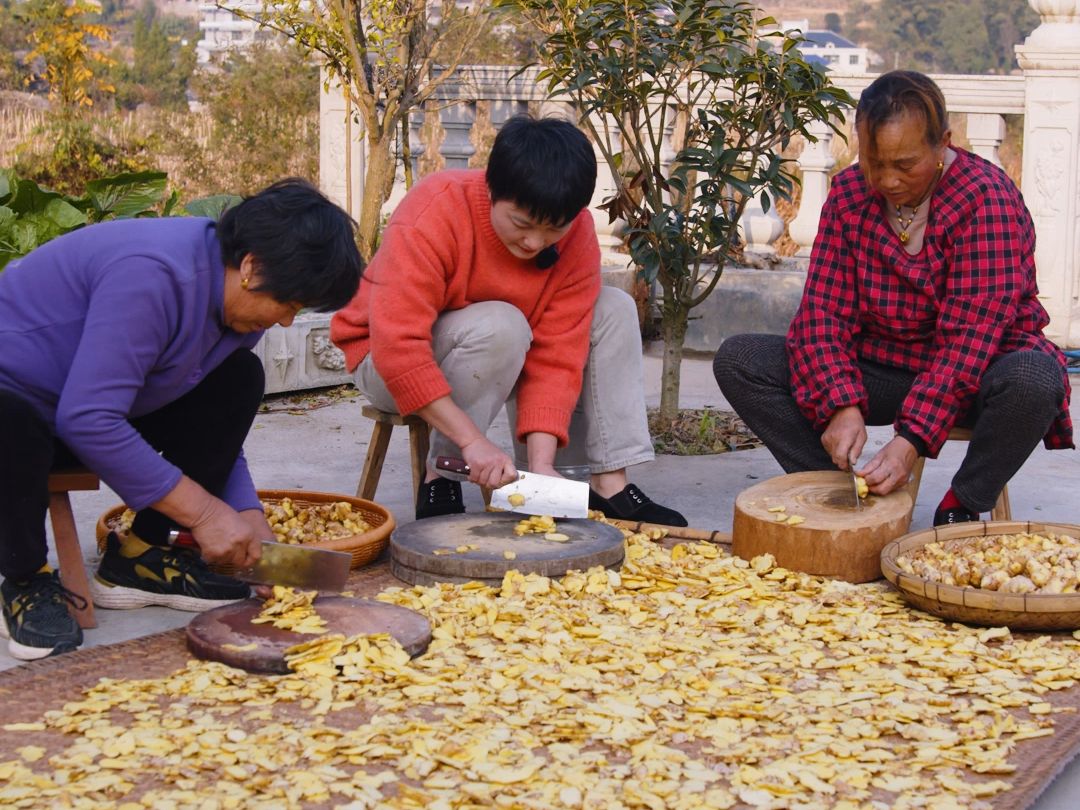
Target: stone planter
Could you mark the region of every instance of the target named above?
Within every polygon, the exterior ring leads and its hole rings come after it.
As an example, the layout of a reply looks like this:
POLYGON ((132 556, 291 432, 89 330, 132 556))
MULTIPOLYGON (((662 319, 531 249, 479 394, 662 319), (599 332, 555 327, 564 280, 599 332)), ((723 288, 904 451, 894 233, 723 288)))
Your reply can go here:
POLYGON ((761 269, 730 267, 725 269, 717 286, 709 298, 691 311, 684 349, 713 353, 727 337, 743 333, 785 334, 801 300, 806 277, 805 270, 792 263, 787 269, 761 269))
POLYGON ((330 313, 300 313, 289 327, 274 326, 266 332, 254 350, 263 363, 266 375, 265 393, 269 394, 337 385, 353 381, 351 375, 346 371, 344 354, 331 342, 329 335, 330 313))

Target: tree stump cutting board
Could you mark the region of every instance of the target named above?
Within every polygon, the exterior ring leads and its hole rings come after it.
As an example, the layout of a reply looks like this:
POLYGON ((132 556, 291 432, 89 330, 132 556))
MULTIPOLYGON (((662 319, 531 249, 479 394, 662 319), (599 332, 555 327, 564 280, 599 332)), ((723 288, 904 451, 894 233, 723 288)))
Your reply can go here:
MULTIPOLYGON (((322 636, 311 634, 302 634, 276 628, 269 624, 252 624, 251 620, 262 611, 263 601, 252 598, 213 609, 200 614, 189 623, 186 634, 188 648, 199 658, 216 661, 253 672, 284 674, 289 672, 284 659, 285 649, 322 636)), ((426 649, 431 640, 431 628, 426 616, 409 609, 368 599, 327 596, 319 596, 313 602, 316 612, 325 620, 328 632, 348 636, 386 633, 394 637, 411 656, 415 657, 426 649)))
POLYGON ((484 513, 449 515, 425 519, 396 527, 390 538, 391 571, 397 577, 410 584, 429 585, 441 582, 461 583, 475 581, 498 586, 509 569, 558 578, 571 569, 584 570, 597 565, 615 568, 621 565, 624 555, 624 539, 621 531, 614 526, 587 519, 556 519, 557 532, 569 537, 565 543, 547 540, 540 534, 514 535, 513 528, 527 516, 512 513, 484 513), (515 555, 510 560, 505 552, 515 555))
POLYGON ((856 583, 881 578, 880 554, 885 545, 908 531, 913 503, 907 487, 884 496, 870 495, 862 501, 863 509, 855 510, 851 474, 835 471, 813 471, 785 475, 765 481, 743 491, 736 497, 732 538, 733 553, 747 560, 766 553, 772 554, 778 565, 791 570, 832 577, 856 583), (795 526, 777 520, 778 515, 803 517, 805 521, 795 526))

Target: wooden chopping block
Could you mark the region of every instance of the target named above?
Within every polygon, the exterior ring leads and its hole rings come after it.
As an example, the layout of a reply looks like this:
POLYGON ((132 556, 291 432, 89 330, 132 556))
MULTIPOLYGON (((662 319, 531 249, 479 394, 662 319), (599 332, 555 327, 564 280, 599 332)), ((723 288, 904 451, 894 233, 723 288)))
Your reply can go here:
MULTIPOLYGON (((252 598, 207 611, 196 616, 188 625, 186 634, 188 648, 199 658, 216 661, 253 672, 284 674, 289 671, 284 658, 285 650, 294 645, 322 637, 314 634, 302 634, 274 627, 270 624, 252 624, 251 620, 262 611, 262 600, 252 598)), ((415 657, 426 649, 431 640, 431 627, 426 617, 413 610, 368 599, 328 596, 318 596, 313 603, 316 613, 325 620, 328 632, 347 636, 387 633, 394 637, 411 656, 415 657)))
POLYGON ((837 471, 812 471, 785 475, 762 482, 743 491, 736 497, 732 538, 732 553, 747 560, 766 553, 772 554, 778 565, 791 570, 840 579, 855 583, 872 581, 881 577, 880 554, 885 545, 908 531, 913 503, 906 487, 885 496, 868 495, 861 510, 854 509, 854 493, 850 474, 837 471), (803 517, 805 521, 795 526, 776 520, 778 515, 803 517), (783 507, 783 511, 768 510, 783 507))
POLYGON ((536 573, 552 577, 562 576, 569 570, 585 570, 599 564, 613 569, 621 565, 625 551, 623 534, 617 527, 587 519, 556 519, 556 531, 567 536, 565 543, 547 540, 540 534, 514 535, 513 528, 527 516, 514 513, 487 512, 434 517, 399 526, 391 533, 390 544, 391 573, 409 584, 429 585, 441 582, 463 583, 474 580, 498 587, 507 571, 514 569, 524 574, 536 573), (476 546, 463 551, 456 550, 467 546, 476 546), (515 555, 509 560, 505 552, 515 555))

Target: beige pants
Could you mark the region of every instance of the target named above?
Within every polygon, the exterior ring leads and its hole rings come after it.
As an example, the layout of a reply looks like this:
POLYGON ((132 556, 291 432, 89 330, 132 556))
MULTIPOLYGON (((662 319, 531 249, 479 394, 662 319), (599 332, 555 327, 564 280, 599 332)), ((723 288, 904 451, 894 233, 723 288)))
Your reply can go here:
MULTIPOLYGON (((616 470, 654 459, 644 402, 641 340, 635 303, 624 291, 606 286, 601 289, 592 320, 588 359, 584 369, 582 390, 569 427, 569 444, 557 452, 554 466, 562 472, 585 469, 594 474, 616 470)), ((533 336, 525 316, 511 304, 493 301, 474 304, 462 309, 443 313, 434 323, 432 344, 435 358, 452 389, 452 399, 483 432, 488 430, 505 403, 512 431, 516 421, 514 390, 533 336)), ((376 408, 394 413, 397 409, 392 397, 376 371, 370 353, 355 370, 356 385, 376 408)), ((432 430, 429 461, 440 455, 461 456, 460 450, 441 433, 432 430)), ((515 441, 515 462, 518 467, 526 467, 525 445, 515 441)))

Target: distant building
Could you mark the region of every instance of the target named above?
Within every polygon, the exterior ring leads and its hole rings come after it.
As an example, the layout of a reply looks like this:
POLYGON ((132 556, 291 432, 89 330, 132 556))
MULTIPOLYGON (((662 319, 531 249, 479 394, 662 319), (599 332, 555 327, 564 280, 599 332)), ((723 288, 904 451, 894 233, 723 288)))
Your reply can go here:
POLYGON ((799 49, 805 59, 809 62, 818 62, 831 71, 841 73, 865 73, 869 69, 870 53, 868 49, 857 45, 839 34, 826 30, 809 29, 809 21, 804 20, 783 20, 780 25, 780 30, 799 30, 806 41, 799 49))
MULTIPOLYGON (((243 50, 258 42, 267 41, 276 37, 275 33, 260 27, 255 20, 239 16, 231 11, 217 7, 214 3, 201 2, 198 7, 200 16, 199 27, 203 34, 196 46, 198 64, 207 64, 215 58, 233 49, 243 50)), ((263 11, 263 0, 230 0, 229 6, 255 18, 263 11)))

